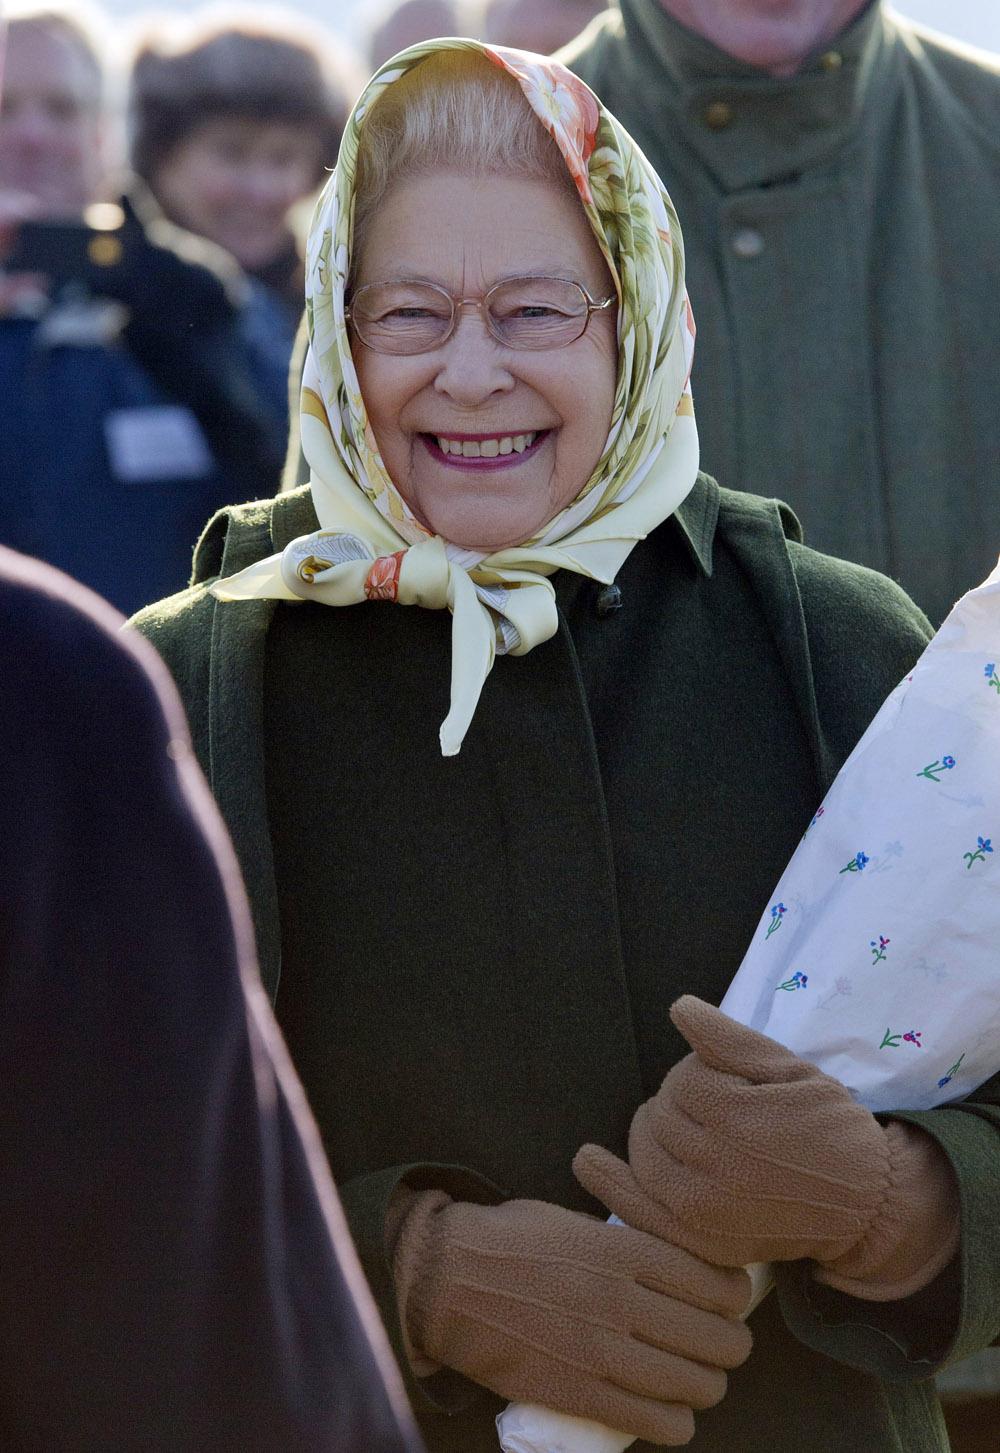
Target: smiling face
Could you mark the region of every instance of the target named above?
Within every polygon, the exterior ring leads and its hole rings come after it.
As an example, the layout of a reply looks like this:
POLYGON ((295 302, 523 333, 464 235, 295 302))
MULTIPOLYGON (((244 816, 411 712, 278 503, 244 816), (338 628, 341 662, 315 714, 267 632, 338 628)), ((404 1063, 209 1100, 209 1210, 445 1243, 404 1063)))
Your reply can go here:
POLYGON ((256 120, 251 117, 226 117, 205 121, 175 147, 157 169, 151 183, 161 204, 172 220, 227 249, 245 269, 263 267, 288 244, 288 214, 292 206, 313 192, 320 169, 320 142, 304 127, 274 120, 256 120))
MULTIPOLYGON (((465 307, 449 340, 435 351, 412 356, 376 354, 352 336, 352 353, 367 412, 387 473, 418 519, 443 539, 466 548, 496 550, 529 539, 580 493, 601 457, 610 428, 617 369, 615 308, 593 314, 583 336, 564 348, 535 352, 509 349, 493 337, 478 309, 465 307)), ((596 301, 614 294, 613 283, 583 211, 572 194, 553 183, 510 177, 476 177, 441 170, 401 180, 390 190, 371 219, 354 280, 356 287, 403 277, 438 284, 456 297, 480 297, 500 279, 530 275, 560 276, 580 283, 596 301)))

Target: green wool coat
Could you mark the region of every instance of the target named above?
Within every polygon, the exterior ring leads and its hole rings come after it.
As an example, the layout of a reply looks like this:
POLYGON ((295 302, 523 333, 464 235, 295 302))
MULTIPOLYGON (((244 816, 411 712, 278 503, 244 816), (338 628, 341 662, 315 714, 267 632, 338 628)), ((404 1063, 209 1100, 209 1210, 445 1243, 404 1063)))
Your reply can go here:
POLYGON ((995 376, 1000 340, 996 261, 1000 222, 1000 63, 922 32, 876 2, 792 78, 775 78, 726 55, 667 16, 658 0, 618 0, 619 4, 560 54, 626 126, 666 182, 684 230, 688 286, 698 330, 692 383, 706 469, 732 487, 788 499, 814 547, 889 573, 938 623, 958 596, 988 575, 1000 552, 1000 417, 995 376))
MULTIPOLYGON (((889 580, 805 549, 789 510, 701 479, 680 511, 634 550, 620 572, 621 609, 602 612, 597 586, 570 573, 556 575, 559 634, 524 657, 498 659, 459 757, 442 759, 436 733, 448 703, 449 614, 370 603, 349 609, 261 601, 218 604, 205 586, 317 527, 308 489, 225 512, 210 525, 196 555, 196 585, 135 618, 170 666, 188 708, 195 744, 237 846, 252 900, 264 978, 313 1106, 370 1282, 401 1360, 405 1362, 383 1239, 384 1209, 396 1184, 438 1185, 463 1198, 539 1197, 600 1213, 570 1175, 571 1156, 588 1139, 623 1152, 631 1114, 685 1050, 666 1013, 683 990, 719 1002, 783 868, 842 759, 928 639, 927 621, 889 580)), ((986 1345, 1000 1331, 1000 1088, 991 1086, 963 1105, 908 1117, 936 1137, 956 1169, 964 1211, 962 1255, 919 1296, 879 1307, 815 1285, 804 1262, 783 1267, 778 1291, 752 1316, 755 1348, 719 1406, 698 1416, 694 1453, 760 1449, 818 1453, 939 1453, 947 1444, 930 1375, 946 1360, 986 1345)), ((495 1396, 448 1371, 408 1385, 430 1453, 495 1453, 495 1396)))

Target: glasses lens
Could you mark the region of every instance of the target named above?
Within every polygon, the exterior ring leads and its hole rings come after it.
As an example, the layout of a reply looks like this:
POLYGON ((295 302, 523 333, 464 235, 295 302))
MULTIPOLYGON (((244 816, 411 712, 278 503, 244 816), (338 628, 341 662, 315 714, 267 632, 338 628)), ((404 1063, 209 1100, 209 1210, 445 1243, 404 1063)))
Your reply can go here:
POLYGON ((537 277, 508 280, 497 285, 489 292, 487 300, 491 326, 498 337, 511 348, 537 350, 564 346, 582 335, 588 316, 588 302, 583 290, 575 283, 557 278, 537 277))
POLYGON ((447 334, 451 324, 452 304, 449 295, 429 284, 402 281, 367 285, 358 290, 351 303, 351 317, 362 341, 376 351, 393 354, 413 354, 437 348, 447 334))

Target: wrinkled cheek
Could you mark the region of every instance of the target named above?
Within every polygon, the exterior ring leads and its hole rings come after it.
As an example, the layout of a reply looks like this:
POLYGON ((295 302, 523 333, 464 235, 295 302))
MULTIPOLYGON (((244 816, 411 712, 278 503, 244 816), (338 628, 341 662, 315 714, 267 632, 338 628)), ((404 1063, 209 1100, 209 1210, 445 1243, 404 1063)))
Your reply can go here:
POLYGON ((550 518, 573 502, 582 490, 589 476, 585 471, 580 460, 573 461, 565 447, 561 430, 554 447, 554 455, 549 483, 550 518))

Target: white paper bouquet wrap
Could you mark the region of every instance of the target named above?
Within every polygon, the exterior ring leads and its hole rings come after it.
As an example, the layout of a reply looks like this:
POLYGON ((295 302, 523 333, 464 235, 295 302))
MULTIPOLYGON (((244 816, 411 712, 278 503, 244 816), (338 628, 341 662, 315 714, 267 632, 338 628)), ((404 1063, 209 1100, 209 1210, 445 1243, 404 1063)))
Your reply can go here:
MULTIPOLYGON (((928 1108, 965 1097, 1000 1068, 1000 564, 986 581, 959 601, 912 671, 890 695, 842 768, 781 878, 721 1007, 729 1016, 776 1039, 845 1084, 860 1103, 875 1111, 928 1108)), ((538 1408, 512 1405, 497 1419, 503 1453, 621 1453, 635 1438, 538 1408)))

